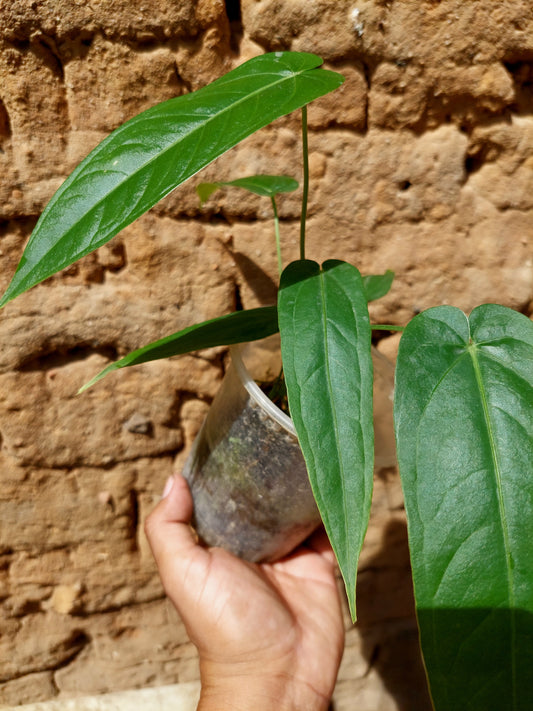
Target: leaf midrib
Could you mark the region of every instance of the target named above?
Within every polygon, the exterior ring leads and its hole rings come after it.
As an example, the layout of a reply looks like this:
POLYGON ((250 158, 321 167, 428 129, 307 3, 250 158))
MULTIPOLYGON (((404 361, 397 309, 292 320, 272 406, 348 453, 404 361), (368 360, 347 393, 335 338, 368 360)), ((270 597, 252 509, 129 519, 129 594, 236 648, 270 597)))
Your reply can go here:
POLYGON ((515 606, 516 602, 511 562, 511 549, 509 532, 503 492, 501 466, 496 444, 494 429, 490 415, 487 395, 484 385, 477 350, 479 346, 475 343, 469 343, 468 352, 471 358, 481 401, 489 441, 495 476, 498 498, 498 506, 502 530, 505 553, 509 600, 509 608, 511 623, 511 665, 513 708, 517 708, 516 653, 516 611, 515 606))
MULTIPOLYGON (((348 543, 348 552, 347 559, 352 561, 352 540, 348 533, 348 523, 349 519, 347 507, 347 501, 345 481, 345 468, 342 449, 339 442, 338 427, 338 419, 335 407, 331 407, 330 409, 334 426, 333 428, 339 468, 341 474, 342 496, 344 517, 345 539, 348 543)), ((328 329, 327 309, 325 291, 325 285, 324 272, 321 270, 319 275, 322 312, 323 331, 325 335, 324 342, 324 355, 325 371, 328 389, 330 394, 332 391, 332 379, 329 364, 328 329)), ((331 402, 331 398, 328 398, 328 402, 331 402)))

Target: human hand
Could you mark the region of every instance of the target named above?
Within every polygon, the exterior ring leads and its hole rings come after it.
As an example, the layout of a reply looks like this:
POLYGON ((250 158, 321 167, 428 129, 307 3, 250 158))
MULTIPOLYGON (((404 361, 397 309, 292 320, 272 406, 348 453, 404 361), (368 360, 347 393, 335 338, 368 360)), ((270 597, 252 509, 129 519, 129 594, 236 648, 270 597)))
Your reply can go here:
POLYGON ((220 548, 204 548, 197 545, 189 525, 193 504, 186 480, 180 476, 174 476, 170 490, 147 519, 145 529, 166 591, 183 620, 190 638, 198 649, 202 687, 199 709, 258 711, 322 711, 327 708, 334 686, 343 649, 344 635, 341 607, 335 576, 335 560, 325 534, 316 535, 290 556, 278 562, 258 565, 245 562, 220 548))

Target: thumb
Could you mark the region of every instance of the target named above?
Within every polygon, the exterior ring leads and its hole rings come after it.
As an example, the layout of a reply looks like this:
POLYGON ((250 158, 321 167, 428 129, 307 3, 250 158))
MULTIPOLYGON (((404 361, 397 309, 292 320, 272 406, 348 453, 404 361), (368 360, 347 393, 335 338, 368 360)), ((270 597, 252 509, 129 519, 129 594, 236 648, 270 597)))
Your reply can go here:
POLYGON ((174 475, 167 483, 163 498, 147 518, 145 524, 145 532, 157 565, 163 585, 168 595, 177 607, 186 601, 188 591, 193 590, 198 580, 190 581, 191 576, 204 578, 209 564, 209 556, 206 550, 197 545, 193 532, 189 524, 193 509, 193 503, 187 482, 182 475, 174 475))

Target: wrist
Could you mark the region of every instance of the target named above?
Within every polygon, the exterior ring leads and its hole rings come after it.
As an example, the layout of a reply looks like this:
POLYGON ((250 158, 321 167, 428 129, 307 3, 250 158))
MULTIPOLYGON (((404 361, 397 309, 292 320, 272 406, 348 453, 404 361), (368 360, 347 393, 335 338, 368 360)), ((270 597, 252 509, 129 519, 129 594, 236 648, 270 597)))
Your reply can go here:
POLYGON ((227 670, 206 670, 201 668, 202 689, 198 711, 248 711, 252 710, 257 711, 327 711, 330 699, 286 671, 272 671, 246 666, 246 668, 227 670))

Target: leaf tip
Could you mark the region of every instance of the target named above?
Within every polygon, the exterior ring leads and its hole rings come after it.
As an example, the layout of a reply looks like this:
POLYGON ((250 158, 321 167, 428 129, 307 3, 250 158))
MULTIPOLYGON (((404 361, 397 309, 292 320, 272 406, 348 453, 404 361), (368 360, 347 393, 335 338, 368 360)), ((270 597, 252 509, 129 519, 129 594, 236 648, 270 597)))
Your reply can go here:
POLYGON ((350 615, 352 623, 355 624, 357 620, 356 605, 356 599, 355 590, 351 591, 347 590, 347 595, 350 615))
POLYGON ((4 307, 7 303, 14 299, 18 294, 14 293, 14 289, 12 288, 13 284, 13 280, 8 286, 8 287, 0 298, 0 308, 4 307))
POLYGON ((115 363, 112 363, 79 388, 76 394, 79 395, 83 393, 94 385, 106 375, 109 371, 114 369, 115 363))

